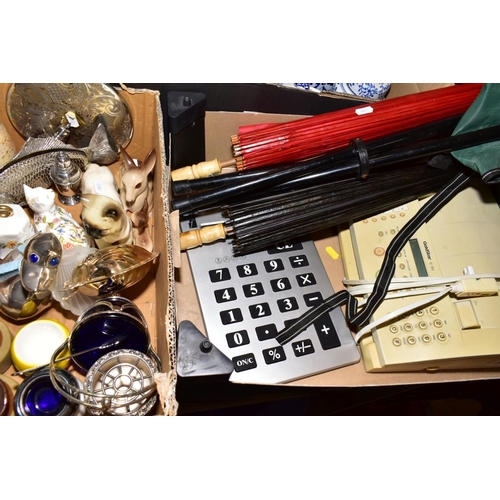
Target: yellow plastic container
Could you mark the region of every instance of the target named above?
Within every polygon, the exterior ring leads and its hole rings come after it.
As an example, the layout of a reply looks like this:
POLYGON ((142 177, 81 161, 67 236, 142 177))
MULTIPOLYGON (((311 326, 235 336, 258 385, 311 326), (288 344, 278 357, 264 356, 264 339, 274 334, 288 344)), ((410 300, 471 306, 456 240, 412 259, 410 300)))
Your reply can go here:
MULTIPOLYGON (((12 340, 11 349, 12 362, 18 371, 22 371, 44 365, 50 363, 51 357, 57 348, 67 341, 70 332, 67 327, 58 321, 53 319, 40 319, 31 322, 21 328, 12 340)), ((66 368, 70 362, 70 358, 55 365, 60 368, 66 368)), ((61 358, 69 355, 69 351, 66 349, 58 356, 61 358)))

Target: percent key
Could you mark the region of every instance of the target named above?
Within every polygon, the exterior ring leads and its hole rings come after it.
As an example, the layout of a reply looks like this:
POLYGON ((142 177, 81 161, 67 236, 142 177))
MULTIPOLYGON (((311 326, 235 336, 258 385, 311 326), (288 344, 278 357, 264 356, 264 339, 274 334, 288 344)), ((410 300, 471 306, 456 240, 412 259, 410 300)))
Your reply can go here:
POLYGON ((266 364, 271 364, 279 362, 286 360, 286 357, 283 346, 277 346, 279 347, 274 347, 270 349, 267 349, 263 351, 264 361, 265 359, 266 364))

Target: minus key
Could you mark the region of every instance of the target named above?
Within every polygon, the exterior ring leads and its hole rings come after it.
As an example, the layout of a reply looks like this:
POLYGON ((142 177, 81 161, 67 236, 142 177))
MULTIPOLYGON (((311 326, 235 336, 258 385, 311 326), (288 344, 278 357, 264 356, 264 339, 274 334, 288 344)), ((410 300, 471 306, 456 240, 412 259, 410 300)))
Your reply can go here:
POLYGON ((312 292, 314 293, 309 293, 304 295, 304 299, 306 306, 311 307, 313 307, 323 302, 323 298, 321 293, 319 292, 312 292))

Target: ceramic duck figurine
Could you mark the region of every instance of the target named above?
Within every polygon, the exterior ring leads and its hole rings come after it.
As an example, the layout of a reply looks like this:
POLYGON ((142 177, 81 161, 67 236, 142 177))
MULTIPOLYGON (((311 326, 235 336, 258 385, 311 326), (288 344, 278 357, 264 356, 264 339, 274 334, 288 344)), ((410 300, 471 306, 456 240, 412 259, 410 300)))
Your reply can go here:
POLYGON ((85 231, 73 218, 71 214, 62 208, 55 204, 55 191, 49 188, 38 187, 34 188, 24 185, 24 191, 27 204, 34 211, 33 220, 35 229, 40 232, 50 232, 56 235, 61 243, 63 250, 69 249, 79 245, 87 247, 93 247, 93 241, 85 231))

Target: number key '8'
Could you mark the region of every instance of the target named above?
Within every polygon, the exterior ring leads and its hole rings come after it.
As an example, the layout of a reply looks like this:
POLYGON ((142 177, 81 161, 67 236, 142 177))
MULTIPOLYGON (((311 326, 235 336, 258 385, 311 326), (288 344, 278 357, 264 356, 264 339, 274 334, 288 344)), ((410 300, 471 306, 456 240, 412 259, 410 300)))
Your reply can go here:
POLYGON ((254 276, 258 274, 257 266, 253 263, 248 263, 250 264, 246 264, 238 266, 237 267, 237 271, 239 276, 243 278, 243 277, 254 276))

